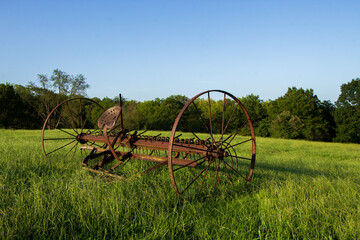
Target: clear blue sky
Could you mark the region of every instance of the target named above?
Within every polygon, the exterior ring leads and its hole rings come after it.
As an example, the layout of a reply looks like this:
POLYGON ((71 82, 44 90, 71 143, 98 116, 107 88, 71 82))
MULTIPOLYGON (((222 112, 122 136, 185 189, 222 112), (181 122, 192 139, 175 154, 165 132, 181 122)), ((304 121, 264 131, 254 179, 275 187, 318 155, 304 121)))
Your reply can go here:
POLYGON ((0 82, 26 85, 30 81, 37 81, 37 74, 50 74, 56 67, 72 75, 84 74, 90 86, 87 93, 91 97, 114 97, 121 93, 127 98, 141 101, 167 97, 174 94, 185 95, 189 97, 207 89, 222 89, 240 97, 251 93, 259 95, 262 100, 275 99, 286 93, 288 87, 312 88, 321 100, 336 101, 340 93, 340 85, 360 76, 360 1, 230 1, 173 1, 135 1, 90 1, 32 1, 0 0, 0 82))

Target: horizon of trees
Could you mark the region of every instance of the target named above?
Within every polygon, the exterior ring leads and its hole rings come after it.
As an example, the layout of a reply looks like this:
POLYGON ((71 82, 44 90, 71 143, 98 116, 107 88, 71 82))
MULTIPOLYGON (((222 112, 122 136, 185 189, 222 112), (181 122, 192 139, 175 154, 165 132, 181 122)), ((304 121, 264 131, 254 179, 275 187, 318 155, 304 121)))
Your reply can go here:
MULTIPOLYGON (((360 79, 356 78, 349 82, 341 85, 341 93, 338 99, 334 104, 329 101, 320 101, 312 89, 305 89, 293 87, 289 88, 285 94, 274 100, 262 101, 259 96, 251 94, 238 99, 245 107, 253 123, 257 136, 293 139, 303 139, 315 141, 328 141, 360 143, 360 79)), ((73 76, 59 70, 55 69, 50 77, 38 74, 38 84, 31 82, 26 86, 9 84, 0 84, 0 128, 27 129, 41 129, 44 121, 52 109, 58 104, 68 98, 86 96, 86 90, 89 86, 84 76, 80 74, 73 76)), ((129 129, 148 130, 170 130, 178 114, 189 98, 181 95, 173 95, 163 99, 157 98, 149 101, 123 100, 124 125, 129 129)), ((96 97, 92 99, 98 102, 106 109, 119 103, 119 97, 111 98, 106 97, 102 99, 96 97)))

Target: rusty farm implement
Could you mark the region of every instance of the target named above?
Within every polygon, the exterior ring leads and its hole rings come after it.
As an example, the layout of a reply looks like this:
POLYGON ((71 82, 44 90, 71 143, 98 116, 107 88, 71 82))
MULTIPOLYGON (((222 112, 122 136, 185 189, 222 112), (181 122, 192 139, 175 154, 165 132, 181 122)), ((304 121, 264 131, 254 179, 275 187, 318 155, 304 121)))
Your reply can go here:
POLYGON ((106 110, 94 100, 86 98, 75 98, 64 101, 55 107, 50 113, 45 121, 42 131, 42 149, 46 157, 53 157, 79 159, 83 167, 91 171, 123 178, 129 178, 147 173, 164 166, 168 167, 169 174, 173 188, 179 197, 201 194, 213 194, 215 190, 226 184, 235 187, 251 180, 255 163, 255 157, 256 151, 254 130, 249 115, 239 100, 230 93, 220 90, 209 90, 196 95, 185 104, 174 121, 171 133, 167 133, 147 135, 148 132, 137 129, 126 129, 123 117, 123 109, 121 95, 119 104, 106 110))

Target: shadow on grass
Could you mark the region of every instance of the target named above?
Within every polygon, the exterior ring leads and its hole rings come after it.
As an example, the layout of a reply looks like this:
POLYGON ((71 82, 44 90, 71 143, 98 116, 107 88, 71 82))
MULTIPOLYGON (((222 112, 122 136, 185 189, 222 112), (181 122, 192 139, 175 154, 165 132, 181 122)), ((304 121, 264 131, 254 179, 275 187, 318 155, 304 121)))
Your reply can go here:
POLYGON ((293 175, 313 177, 323 176, 327 178, 336 178, 338 174, 335 174, 327 170, 316 169, 304 166, 305 165, 293 166, 281 165, 268 163, 266 162, 262 162, 255 165, 255 178, 260 180, 273 179, 274 177, 274 172, 276 177, 280 179, 278 180, 285 180, 290 176, 288 175, 293 175), (260 172, 260 174, 256 174, 256 172, 260 172))
POLYGON ((252 195, 257 193, 260 189, 260 187, 253 184, 249 183, 243 184, 238 184, 238 185, 234 187, 230 186, 225 186, 221 189, 217 188, 214 192, 214 194, 202 194, 202 193, 191 196, 186 198, 178 199, 178 201, 176 201, 176 206, 181 206, 185 203, 187 202, 196 203, 214 203, 219 201, 221 202, 225 202, 232 201, 236 199, 248 197, 252 195))

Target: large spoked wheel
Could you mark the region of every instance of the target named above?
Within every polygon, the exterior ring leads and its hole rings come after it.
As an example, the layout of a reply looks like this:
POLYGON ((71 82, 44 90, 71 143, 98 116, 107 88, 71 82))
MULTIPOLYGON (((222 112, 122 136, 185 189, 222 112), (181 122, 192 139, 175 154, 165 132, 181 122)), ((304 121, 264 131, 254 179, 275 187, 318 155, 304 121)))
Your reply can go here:
POLYGON ((50 113, 44 123, 42 130, 42 140, 41 138, 43 152, 46 157, 56 155, 60 157, 73 158, 79 154, 81 145, 88 145, 90 149, 93 147, 102 147, 100 143, 82 140, 81 136, 85 134, 98 135, 102 135, 102 131, 96 126, 98 118, 103 113, 104 108, 96 102, 90 99, 84 98, 74 98, 65 101, 57 105, 50 113))
POLYGON ((168 156, 168 162, 169 172, 173 187, 179 197, 188 197, 200 195, 204 196, 213 195, 216 190, 221 190, 230 186, 237 187, 251 180, 255 163, 255 158, 256 150, 254 129, 248 113, 238 99, 229 93, 219 90, 210 90, 199 94, 187 102, 179 114, 173 126, 169 143, 168 156), (194 144, 181 143, 178 138, 179 134, 183 138, 191 139, 188 143, 194 144), (178 159, 186 160, 188 164, 177 165, 178 159))

